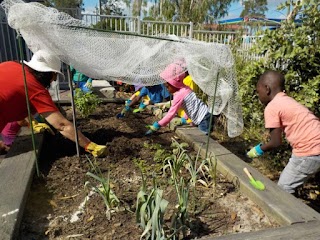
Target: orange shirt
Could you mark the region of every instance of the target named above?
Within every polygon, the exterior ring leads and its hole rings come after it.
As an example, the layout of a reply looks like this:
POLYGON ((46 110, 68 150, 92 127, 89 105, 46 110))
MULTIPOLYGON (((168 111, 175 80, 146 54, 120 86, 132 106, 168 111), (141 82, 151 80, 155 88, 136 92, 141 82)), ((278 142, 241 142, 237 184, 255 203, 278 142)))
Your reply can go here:
POLYGON ((264 111, 265 125, 266 128, 283 128, 285 135, 291 146, 293 150, 293 154, 297 156, 311 156, 320 154, 320 122, 318 118, 310 111, 304 106, 282 92, 276 95, 273 100, 269 102, 264 111))

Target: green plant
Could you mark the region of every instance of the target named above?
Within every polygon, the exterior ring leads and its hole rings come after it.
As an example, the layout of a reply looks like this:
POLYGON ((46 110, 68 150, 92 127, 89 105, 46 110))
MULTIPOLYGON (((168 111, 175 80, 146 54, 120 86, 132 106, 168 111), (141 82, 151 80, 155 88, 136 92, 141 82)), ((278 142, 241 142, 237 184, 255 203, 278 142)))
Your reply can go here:
POLYGON ((176 182, 179 174, 186 161, 190 159, 190 157, 187 153, 187 150, 184 148, 188 146, 188 144, 187 143, 183 143, 179 144, 173 137, 171 147, 173 147, 173 151, 172 149, 173 154, 169 156, 165 159, 165 163, 166 163, 163 168, 163 172, 165 173, 166 169, 169 168, 170 170, 171 175, 171 179, 175 182, 176 182))
POLYGON ((170 239, 179 239, 179 234, 181 231, 184 239, 186 236, 186 231, 188 227, 187 226, 189 218, 188 211, 187 211, 189 199, 189 186, 185 184, 183 177, 181 177, 179 183, 175 182, 178 199, 178 203, 176 206, 176 211, 172 220, 171 229, 173 232, 170 237, 170 239))
POLYGON ((189 157, 189 161, 186 165, 186 170, 187 168, 190 174, 190 179, 189 181, 192 187, 195 188, 196 186, 197 181, 200 181, 201 179, 198 180, 199 172, 201 171, 203 163, 201 163, 198 167, 198 162, 200 154, 200 152, 201 148, 199 148, 197 155, 194 161, 190 158, 189 157))
POLYGON ((139 225, 143 230, 143 232, 140 238, 161 240, 166 238, 165 232, 163 227, 164 223, 164 214, 168 204, 167 200, 163 199, 163 190, 157 189, 155 178, 153 180, 153 187, 148 195, 146 187, 146 181, 142 173, 142 181, 143 181, 141 189, 137 195, 136 210, 136 220, 139 225))
POLYGON ((86 118, 87 117, 94 112, 94 111, 101 102, 97 95, 91 92, 86 92, 88 93, 83 92, 81 89, 77 88, 76 90, 75 88, 75 93, 74 100, 76 108, 80 113, 82 116, 86 118))
POLYGON ((90 181, 86 181, 85 184, 85 188, 90 188, 90 187, 102 197, 106 207, 107 208, 106 213, 108 220, 110 220, 111 214, 112 211, 116 211, 120 203, 119 199, 117 197, 114 193, 111 188, 110 179, 110 172, 108 172, 107 177, 108 178, 104 178, 102 175, 100 168, 94 165, 91 160, 87 157, 88 160, 91 166, 94 170, 96 174, 89 172, 86 173, 87 176, 91 177, 100 183, 98 186, 93 185, 90 181))
POLYGON ((199 179, 198 181, 207 187, 216 186, 216 181, 217 167, 217 160, 215 156, 210 156, 206 159, 205 159, 201 165, 200 171, 201 171, 203 176, 205 180, 199 179))

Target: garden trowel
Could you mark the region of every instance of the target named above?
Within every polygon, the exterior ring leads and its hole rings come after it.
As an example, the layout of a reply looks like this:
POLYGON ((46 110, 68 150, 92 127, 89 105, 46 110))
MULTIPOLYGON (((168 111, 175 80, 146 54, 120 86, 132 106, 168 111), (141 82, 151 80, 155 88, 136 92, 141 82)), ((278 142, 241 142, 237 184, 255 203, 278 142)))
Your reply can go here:
POLYGON ((255 180, 251 174, 248 170, 249 169, 245 168, 243 169, 247 176, 249 177, 250 183, 253 187, 259 190, 264 190, 265 188, 264 184, 260 181, 255 180))

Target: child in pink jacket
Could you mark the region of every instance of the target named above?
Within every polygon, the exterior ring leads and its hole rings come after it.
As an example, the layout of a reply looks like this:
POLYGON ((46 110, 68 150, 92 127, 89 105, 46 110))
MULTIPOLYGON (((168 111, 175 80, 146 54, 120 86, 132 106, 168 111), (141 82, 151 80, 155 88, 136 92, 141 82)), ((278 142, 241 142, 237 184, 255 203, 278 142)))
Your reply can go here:
POLYGON ((148 126, 149 129, 146 133, 146 135, 150 135, 158 130, 162 127, 167 125, 176 115, 179 109, 182 108, 190 119, 192 120, 193 124, 197 125, 200 130, 206 134, 212 131, 212 126, 210 126, 210 119, 211 115, 208 110, 209 110, 207 105, 197 97, 195 93, 187 86, 183 83, 183 79, 188 75, 186 71, 183 66, 184 64, 181 62, 175 62, 166 67, 166 69, 159 76, 167 82, 165 84, 169 92, 173 94, 173 98, 172 105, 169 110, 165 117, 164 117, 159 121, 154 123, 148 126))

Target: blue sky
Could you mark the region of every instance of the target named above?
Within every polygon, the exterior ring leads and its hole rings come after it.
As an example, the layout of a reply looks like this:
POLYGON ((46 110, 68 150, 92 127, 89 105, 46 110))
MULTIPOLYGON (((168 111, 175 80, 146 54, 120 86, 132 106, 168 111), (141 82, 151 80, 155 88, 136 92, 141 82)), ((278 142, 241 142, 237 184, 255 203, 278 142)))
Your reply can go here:
MULTIPOLYGON (((284 0, 268 0, 268 12, 266 13, 266 17, 271 18, 285 18, 286 14, 286 12, 284 11, 280 11, 282 12, 277 11, 277 6, 281 3, 286 1, 284 0)), ((222 19, 229 19, 239 17, 240 14, 243 8, 243 7, 240 2, 239 3, 235 3, 230 6, 228 16, 227 16, 222 19)), ((85 13, 92 13, 95 9, 95 7, 99 5, 99 0, 84 0, 84 3, 85 13)))

